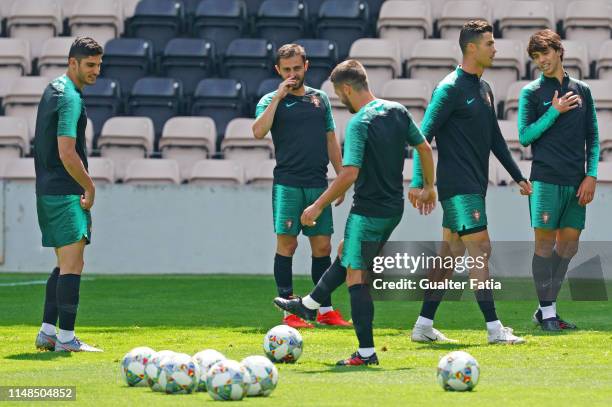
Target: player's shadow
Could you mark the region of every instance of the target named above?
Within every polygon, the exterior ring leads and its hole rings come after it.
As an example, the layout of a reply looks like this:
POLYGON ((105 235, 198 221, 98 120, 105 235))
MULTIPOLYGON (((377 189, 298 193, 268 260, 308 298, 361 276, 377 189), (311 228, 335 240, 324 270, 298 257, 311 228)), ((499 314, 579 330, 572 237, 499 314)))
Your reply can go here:
POLYGON ((71 357, 71 352, 23 352, 25 353, 20 353, 6 356, 5 359, 16 360, 25 360, 29 361, 33 360, 40 361, 49 361, 54 360, 58 358, 62 358, 71 357))
POLYGON ((405 371, 409 371, 415 369, 411 367, 391 368, 386 368, 383 366, 338 366, 334 364, 324 364, 328 368, 300 371, 296 371, 296 373, 301 374, 309 374, 332 373, 350 373, 360 371, 366 372, 405 371))
POLYGON ((415 348, 418 350, 425 349, 448 350, 462 350, 468 348, 483 346, 479 344, 450 343, 438 343, 432 342, 434 343, 428 343, 420 345, 415 348))

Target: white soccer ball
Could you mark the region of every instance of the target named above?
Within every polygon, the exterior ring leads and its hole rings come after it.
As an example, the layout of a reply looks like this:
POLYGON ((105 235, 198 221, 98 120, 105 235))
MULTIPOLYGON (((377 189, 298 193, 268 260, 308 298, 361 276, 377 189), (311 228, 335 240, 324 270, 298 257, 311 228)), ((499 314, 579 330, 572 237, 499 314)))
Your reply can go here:
POLYGON ((196 363, 192 360, 191 356, 183 353, 178 353, 173 356, 163 360, 160 365, 160 371, 158 383, 162 390, 168 394, 177 394, 190 393, 196 390, 199 375, 199 368, 196 363))
POLYGON ((301 355, 303 350, 303 340, 301 334, 295 329, 286 325, 278 325, 268 331, 264 338, 264 352, 272 362, 295 363, 301 355))
POLYGON ((207 375, 207 383, 206 385, 208 394, 215 400, 241 400, 246 396, 251 379, 248 371, 245 366, 234 360, 225 359, 214 364, 210 369, 207 375))
POLYGON ((146 385, 146 382, 143 380, 145 376, 145 366, 155 353, 155 351, 148 347, 138 347, 133 349, 124 356, 121 363, 121 372, 125 381, 129 386, 146 385))
POLYGON ((241 363, 247 368, 251 377, 251 381, 248 388, 247 396, 269 396, 276 387, 278 382, 279 375, 276 366, 266 357, 258 355, 254 355, 243 359, 241 363))
POLYGON ((170 358, 176 354, 174 351, 168 350, 163 350, 156 353, 148 362, 145 367, 145 380, 148 386, 154 391, 164 391, 159 384, 159 375, 161 372, 160 366, 161 362, 168 358, 170 358))
POLYGON ((437 370, 437 380, 444 390, 451 391, 471 391, 477 385, 479 378, 479 367, 478 363, 471 355, 466 352, 460 351, 455 351, 446 355, 440 359, 437 370))
POLYGON ((220 361, 227 359, 224 355, 217 351, 212 349, 207 349, 196 353, 193 357, 193 359, 200 368, 200 375, 198 381, 197 391, 207 391, 206 386, 207 374, 211 366, 220 361))

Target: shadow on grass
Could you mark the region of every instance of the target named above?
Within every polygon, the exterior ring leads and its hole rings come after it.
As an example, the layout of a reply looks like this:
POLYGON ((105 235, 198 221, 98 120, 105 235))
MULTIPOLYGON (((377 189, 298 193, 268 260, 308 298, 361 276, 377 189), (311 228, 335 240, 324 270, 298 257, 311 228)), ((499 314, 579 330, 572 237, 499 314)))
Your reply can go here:
POLYGON ((302 374, 309 374, 332 373, 341 373, 366 372, 380 372, 403 371, 409 371, 415 369, 411 367, 391 368, 386 368, 383 366, 338 366, 334 364, 329 363, 325 364, 326 368, 309 370, 300 371, 296 371, 295 373, 302 374))
POLYGON ((16 360, 25 360, 30 361, 34 360, 43 361, 51 361, 60 358, 64 358, 72 356, 70 352, 25 352, 6 356, 5 359, 16 360))
POLYGON ((437 343, 433 342, 431 343, 427 343, 420 345, 416 348, 417 350, 424 349, 450 350, 460 350, 468 348, 476 347, 480 347, 480 344, 475 344, 453 343, 437 343))

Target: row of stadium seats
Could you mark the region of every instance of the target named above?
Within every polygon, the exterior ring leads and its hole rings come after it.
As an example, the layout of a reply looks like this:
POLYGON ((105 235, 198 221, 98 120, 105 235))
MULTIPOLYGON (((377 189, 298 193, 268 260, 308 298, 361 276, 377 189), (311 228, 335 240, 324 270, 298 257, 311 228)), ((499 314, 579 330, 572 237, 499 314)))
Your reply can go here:
MULTIPOLYGON (((170 185, 184 183, 209 186, 250 184, 255 185, 271 185, 273 181, 273 170, 276 164, 275 160, 263 160, 250 167, 246 167, 238 160, 200 160, 195 163, 191 171, 187 177, 181 177, 179 163, 172 159, 134 159, 128 162, 125 173, 122 178, 122 183, 140 185, 170 185)), ((34 158, 21 158, 21 159, 7 160, 0 162, 0 179, 21 182, 35 182, 34 158)), ((118 179, 113 161, 105 158, 94 157, 89 159, 89 172, 96 185, 116 183, 118 179)), ((489 161, 489 185, 513 185, 513 181, 498 161, 494 158, 489 161)), ((612 183, 612 162, 601 162, 599 166, 598 183, 612 183)), ((403 178, 406 183, 410 182, 412 177, 413 159, 406 159, 403 171, 403 178)), ((522 172, 526 177, 530 173, 531 161, 518 161, 522 172)), ((328 168, 328 180, 333 180, 336 175, 331 164, 328 168)))

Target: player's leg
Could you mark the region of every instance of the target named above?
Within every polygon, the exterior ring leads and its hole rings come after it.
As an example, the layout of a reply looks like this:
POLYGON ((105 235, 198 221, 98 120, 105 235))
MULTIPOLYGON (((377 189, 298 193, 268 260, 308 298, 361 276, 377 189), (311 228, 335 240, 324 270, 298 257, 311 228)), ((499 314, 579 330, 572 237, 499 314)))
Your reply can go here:
MULTIPOLYGON (((557 229, 552 228, 534 227, 535 245, 535 249, 532 261, 532 271, 537 297, 538 295, 539 306, 533 317, 534 321, 541 326, 543 330, 552 332, 561 330, 556 319, 553 303, 554 297, 552 293, 552 282, 553 256, 557 229)), ((539 226, 539 223, 535 223, 532 217, 532 224, 539 226)), ((557 224, 556 221, 553 226, 557 224)))
MULTIPOLYGON (((429 289, 424 291, 424 298, 421 310, 411 333, 411 340, 415 342, 456 342, 450 339, 433 327, 435 315, 439 305, 442 300, 445 290, 441 289, 429 289)), ((464 255, 465 251, 465 246, 458 234, 451 231, 451 229, 443 227, 443 240, 438 254, 441 258, 452 257, 455 259, 464 255)), ((454 267, 448 268, 433 268, 428 271, 427 279, 431 282, 438 282, 447 280, 452 278, 454 267)))
POLYGON ((558 230, 556 241, 556 246, 552 256, 552 291, 553 305, 555 316, 559 323, 560 329, 577 329, 576 325, 561 318, 557 311, 557 299, 566 276, 570 261, 576 254, 578 250, 581 230, 571 227, 564 227, 558 230))
POLYGON ((45 298, 43 312, 42 324, 34 345, 41 350, 54 350, 57 337, 56 327, 58 316, 58 312, 56 294, 57 281, 60 273, 58 253, 56 248, 55 250, 56 258, 56 266, 53 270, 48 278, 45 289, 45 298))
MULTIPOLYGON (((524 342, 524 339, 514 335, 512 329, 503 325, 497 316, 492 289, 485 288, 475 289, 475 296, 486 323, 489 343, 518 344, 524 342)), ((486 229, 471 233, 461 233, 461 238, 465 245, 469 255, 473 259, 484 259, 482 268, 475 265, 469 271, 470 279, 474 279, 480 282, 486 282, 489 278, 489 267, 488 265, 491 253, 491 245, 488 231, 486 229)))

